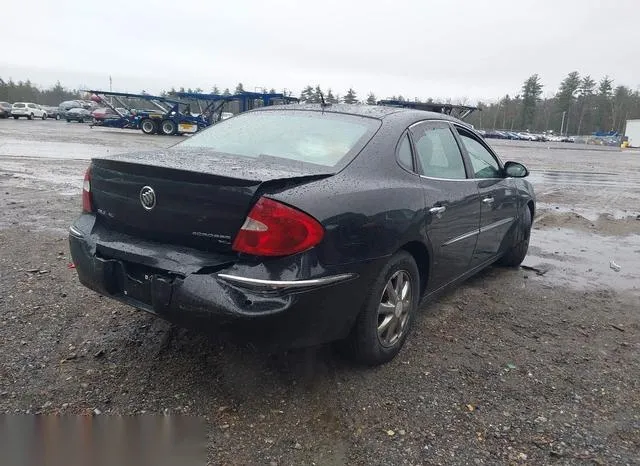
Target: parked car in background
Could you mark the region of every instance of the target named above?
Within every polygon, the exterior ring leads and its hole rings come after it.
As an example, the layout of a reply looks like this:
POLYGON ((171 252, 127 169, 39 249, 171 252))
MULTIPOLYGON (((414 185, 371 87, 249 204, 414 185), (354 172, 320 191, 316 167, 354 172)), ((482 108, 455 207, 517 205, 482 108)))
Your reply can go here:
POLYGON ((0 118, 7 118, 12 115, 11 114, 12 105, 8 102, 0 102, 0 118))
POLYGON ((60 103, 58 107, 58 112, 61 118, 66 118, 66 113, 70 110, 74 108, 83 108, 83 106, 81 102, 76 100, 72 100, 68 101, 65 101, 60 103))
POLYGON ((46 111, 47 115, 47 118, 51 118, 54 119, 59 120, 60 118, 58 107, 48 106, 41 106, 42 109, 46 111))
POLYGON ((503 163, 481 137, 465 123, 440 113, 390 107, 347 105, 262 107, 211 126, 169 149, 93 158, 85 175, 82 196, 83 211, 70 228, 70 249, 80 282, 98 293, 180 324, 204 328, 234 323, 253 337, 287 347, 309 346, 342 339, 342 348, 360 362, 373 365, 391 361, 404 344, 419 304, 495 262, 517 268, 527 253, 535 203, 533 188, 525 179, 529 171, 516 161, 503 163))
POLYGON ((36 118, 40 118, 44 120, 47 118, 47 112, 38 105, 34 103, 26 102, 17 102, 12 105, 11 114, 15 120, 21 117, 24 117, 30 120, 36 118))
POLYGON ((90 121, 92 118, 90 111, 83 108, 72 108, 66 112, 64 117, 67 122, 76 121, 82 123, 86 121, 90 121))

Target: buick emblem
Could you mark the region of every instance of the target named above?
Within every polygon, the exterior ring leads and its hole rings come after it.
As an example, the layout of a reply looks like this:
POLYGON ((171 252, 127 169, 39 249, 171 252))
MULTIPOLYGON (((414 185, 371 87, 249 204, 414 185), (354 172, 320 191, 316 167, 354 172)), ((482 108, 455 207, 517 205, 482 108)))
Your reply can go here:
POLYGON ((156 204, 156 195, 154 189, 149 186, 144 186, 140 192, 140 200, 142 205, 144 209, 149 210, 153 209, 156 204))

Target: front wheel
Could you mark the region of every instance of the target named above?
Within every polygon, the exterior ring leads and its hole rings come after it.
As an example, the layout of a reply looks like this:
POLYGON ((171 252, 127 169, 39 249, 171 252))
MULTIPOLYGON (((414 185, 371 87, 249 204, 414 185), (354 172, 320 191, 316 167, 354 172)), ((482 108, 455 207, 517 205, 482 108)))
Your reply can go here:
POLYGON ((498 260, 497 264, 509 267, 518 267, 524 260, 527 255, 532 224, 532 216, 531 211, 528 206, 525 206, 522 214, 521 221, 518 230, 515 235, 514 243, 509 250, 498 260))
POLYGON ((60 115, 56 114, 55 117, 56 120, 60 120, 60 115))
POLYGON ((15 116, 14 114, 13 118, 16 120, 20 119, 19 118, 19 116, 15 116))
POLYGON ((42 120, 46 120, 47 118, 47 114, 46 113, 41 116, 42 120))
POLYGON ((401 349, 406 339, 417 308, 420 296, 419 273, 414 259, 407 251, 400 251, 393 256, 383 268, 374 283, 348 339, 344 344, 347 351, 357 362, 369 365, 380 365, 393 359, 401 349))
POLYGON ((150 119, 143 119, 140 126, 143 133, 146 134, 151 135, 156 133, 157 131, 157 126, 156 122, 150 119))
POLYGON ((32 112, 31 114, 27 116, 28 121, 29 120, 32 120, 34 116, 34 115, 32 112))
POLYGON ((161 130, 163 134, 168 135, 172 135, 176 133, 177 129, 176 124, 171 120, 164 120, 161 125, 161 130))

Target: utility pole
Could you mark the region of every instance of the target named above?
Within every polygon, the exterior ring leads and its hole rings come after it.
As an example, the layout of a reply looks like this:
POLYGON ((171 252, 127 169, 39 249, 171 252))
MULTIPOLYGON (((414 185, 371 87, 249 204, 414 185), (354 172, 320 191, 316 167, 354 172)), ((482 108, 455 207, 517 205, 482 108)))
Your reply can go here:
POLYGON ((564 125, 565 121, 566 111, 563 111, 562 116, 562 121, 561 126, 560 135, 563 135, 564 133, 564 125))
POLYGON ((109 79, 109 89, 111 93, 112 91, 112 77, 110 74, 109 79))

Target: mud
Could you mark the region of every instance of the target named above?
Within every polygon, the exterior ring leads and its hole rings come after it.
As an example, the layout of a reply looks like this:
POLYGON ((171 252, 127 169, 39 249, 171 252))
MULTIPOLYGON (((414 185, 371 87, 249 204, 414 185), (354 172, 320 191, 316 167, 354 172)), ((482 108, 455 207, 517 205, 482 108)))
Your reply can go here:
POLYGON ((0 119, 0 413, 90 414, 186 414, 201 417, 207 424, 209 464, 639 464, 640 458, 640 245, 640 153, 493 142, 504 160, 520 160, 530 167, 540 202, 525 268, 514 270, 492 267, 422 308, 404 351, 391 363, 376 369, 355 368, 327 347, 270 356, 220 335, 204 335, 175 328, 155 318, 113 302, 80 286, 69 264, 66 230, 80 208, 79 193, 87 160, 91 155, 169 146, 180 138, 152 137, 131 131, 107 131, 73 123, 0 119))

